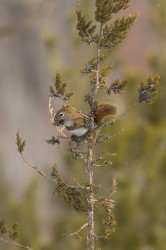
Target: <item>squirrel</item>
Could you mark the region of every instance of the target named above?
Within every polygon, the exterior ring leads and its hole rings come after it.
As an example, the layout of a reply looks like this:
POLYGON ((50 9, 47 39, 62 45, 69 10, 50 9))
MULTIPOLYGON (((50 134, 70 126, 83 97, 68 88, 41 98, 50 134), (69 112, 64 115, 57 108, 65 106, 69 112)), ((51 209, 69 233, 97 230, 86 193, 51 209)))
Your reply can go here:
MULTIPOLYGON (((53 125, 58 126, 63 125, 70 132, 71 136, 80 137, 86 135, 86 133, 88 133, 90 129, 90 127, 87 122, 87 121, 89 118, 89 116, 76 110, 71 106, 67 104, 64 104, 62 108, 56 113, 54 117, 54 121, 53 125)), ((102 103, 98 105, 97 108, 96 112, 94 112, 94 121, 97 125, 101 123, 102 120, 106 117, 110 115, 114 115, 117 113, 117 109, 115 105, 110 103, 102 103)))

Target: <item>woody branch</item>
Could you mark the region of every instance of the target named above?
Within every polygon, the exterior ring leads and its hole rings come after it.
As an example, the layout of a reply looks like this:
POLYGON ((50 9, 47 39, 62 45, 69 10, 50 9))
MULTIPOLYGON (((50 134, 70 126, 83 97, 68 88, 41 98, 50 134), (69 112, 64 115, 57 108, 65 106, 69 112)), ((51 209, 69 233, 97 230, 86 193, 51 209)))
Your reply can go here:
POLYGON ((0 241, 1 241, 8 244, 15 246, 20 248, 30 250, 34 250, 28 247, 29 246, 24 246, 14 241, 12 241, 5 239, 2 237, 0 237, 0 241))
MULTIPOLYGON (((88 233, 87 242, 88 250, 94 250, 94 239, 95 235, 94 230, 94 207, 93 202, 94 204, 94 199, 93 186, 92 188, 93 182, 93 150, 95 142, 95 137, 94 135, 89 138, 88 145, 87 164, 87 171, 86 169, 87 174, 87 178, 88 184, 90 187, 87 191, 88 213, 88 233)), ((96 61, 97 59, 96 68, 96 83, 92 91, 92 110, 95 106, 95 99, 99 85, 99 73, 100 53, 100 43, 102 31, 102 24, 100 25, 99 36, 99 42, 97 45, 97 56, 96 61)))

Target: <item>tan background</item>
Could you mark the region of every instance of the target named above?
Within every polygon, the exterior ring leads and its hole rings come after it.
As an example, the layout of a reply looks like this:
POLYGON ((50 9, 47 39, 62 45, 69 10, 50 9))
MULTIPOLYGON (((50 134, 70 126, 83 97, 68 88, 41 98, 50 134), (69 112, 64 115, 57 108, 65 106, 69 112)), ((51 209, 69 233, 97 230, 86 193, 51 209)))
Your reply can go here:
MULTIPOLYGON (((37 165, 49 175, 51 171, 51 166, 56 162, 64 175, 70 179, 74 175, 82 175, 83 168, 78 169, 80 164, 73 164, 69 156, 60 152, 56 148, 45 143, 45 139, 49 138, 56 133, 54 127, 50 125, 48 109, 49 85, 52 84, 57 70, 61 71, 65 80, 71 82, 71 89, 77 93, 72 103, 85 110, 81 97, 87 93, 87 79, 78 73, 93 53, 93 49, 91 50, 81 43, 76 31, 76 18, 75 13, 76 1, 70 0, 45 0, 0 0, 0 139, 0 217, 4 218, 8 225, 13 221, 18 221, 20 225, 20 241, 36 249, 58 250, 63 249, 85 249, 84 243, 62 237, 63 228, 69 223, 73 230, 78 227, 85 218, 78 215, 67 205, 52 194, 53 186, 26 166, 19 156, 15 143, 15 134, 19 128, 22 136, 28 140, 25 152, 26 157, 32 164, 37 165), (80 248, 80 244, 84 246, 84 248, 80 248)), ((106 172, 97 170, 97 179, 105 180, 108 185, 115 174, 119 183, 119 189, 116 197, 118 225, 112 240, 102 245, 101 249, 124 249, 159 250, 166 249, 166 243, 164 239, 166 231, 164 215, 166 206, 164 178, 166 174, 164 169, 165 161, 166 135, 165 104, 165 87, 163 86, 157 103, 147 107, 145 104, 137 108, 117 126, 117 130, 125 127, 125 134, 118 137, 112 144, 106 144, 106 149, 118 151, 119 160, 115 161, 115 168, 106 170, 106 172), (153 186, 158 188, 153 189, 146 195, 146 190, 153 186), (148 211, 155 206, 154 214, 148 211), (155 164, 153 171, 149 168, 155 164), (155 229, 152 235, 150 228, 155 229), (136 233, 132 237, 130 231, 136 233), (160 214, 161 218, 154 219, 160 214)), ((120 112, 126 109, 133 101, 137 89, 136 80, 141 78, 145 79, 150 74, 161 73, 164 86, 166 49, 166 44, 163 26, 165 24, 166 6, 164 1, 133 0, 130 8, 123 13, 138 13, 139 16, 127 39, 113 51, 108 63, 114 62, 114 68, 111 75, 111 79, 130 77, 136 83, 128 88, 127 93, 122 97, 112 98, 118 104, 120 112)), ((85 13, 90 17, 93 12, 94 1, 85 1, 81 2, 85 13)), ((0 242, 0 249, 11 249, 10 247, 0 242)), ((60 104, 55 101, 54 106, 56 111, 60 104)))

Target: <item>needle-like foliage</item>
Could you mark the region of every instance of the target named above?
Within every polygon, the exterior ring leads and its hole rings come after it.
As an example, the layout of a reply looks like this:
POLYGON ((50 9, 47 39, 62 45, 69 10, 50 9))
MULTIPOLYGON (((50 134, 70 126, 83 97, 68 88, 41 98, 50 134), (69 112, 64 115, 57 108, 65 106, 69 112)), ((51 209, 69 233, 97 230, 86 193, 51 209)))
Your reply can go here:
POLYGON ((95 37, 93 35, 96 28, 96 25, 92 25, 92 22, 94 21, 86 21, 86 19, 84 15, 83 17, 80 9, 79 9, 76 11, 78 23, 77 24, 77 30, 80 32, 78 33, 84 43, 85 41, 87 44, 91 44, 91 42, 95 42, 95 37))
POLYGON ((57 170, 56 166, 54 166, 51 174, 55 179, 57 181, 57 185, 54 191, 54 193, 55 193, 61 198, 72 205, 77 212, 85 212, 86 210, 85 205, 83 201, 81 193, 76 188, 68 186, 59 174, 57 170))
POLYGON ((113 91, 114 94, 121 94, 123 90, 124 90, 126 85, 129 81, 128 80, 124 80, 120 82, 120 80, 118 79, 116 80, 112 83, 110 85, 107 89, 107 93, 110 95, 113 91))
POLYGON ((63 100, 69 100, 70 98, 73 94, 73 92, 66 92, 66 90, 68 83, 62 83, 61 76, 61 74, 59 73, 56 74, 55 83, 54 82, 55 89, 54 87, 50 85, 50 91, 51 97, 55 97, 55 98, 57 97, 63 100))
POLYGON ((128 32, 135 21, 137 16, 138 15, 133 15, 135 16, 129 16, 126 18, 124 17, 115 21, 114 24, 106 24, 103 29, 102 38, 101 37, 100 47, 105 49, 106 50, 112 49, 114 47, 118 44, 122 42, 126 37, 128 32))
POLYGON ((127 8, 130 1, 131 0, 96 0, 96 8, 95 17, 96 21, 100 22, 100 23, 104 24, 110 20, 112 15, 116 13, 122 9, 126 9, 127 8))
POLYGON ((153 103, 156 98, 157 98, 160 87, 160 77, 161 76, 157 75, 153 77, 150 76, 147 80, 146 82, 142 82, 140 83, 140 87, 138 91, 139 93, 139 102, 142 103, 143 101, 149 104, 153 103))
POLYGON ((26 144, 26 140, 22 140, 21 135, 20 137, 20 132, 19 129, 16 135, 16 143, 18 147, 18 152, 21 153, 23 152, 26 144))

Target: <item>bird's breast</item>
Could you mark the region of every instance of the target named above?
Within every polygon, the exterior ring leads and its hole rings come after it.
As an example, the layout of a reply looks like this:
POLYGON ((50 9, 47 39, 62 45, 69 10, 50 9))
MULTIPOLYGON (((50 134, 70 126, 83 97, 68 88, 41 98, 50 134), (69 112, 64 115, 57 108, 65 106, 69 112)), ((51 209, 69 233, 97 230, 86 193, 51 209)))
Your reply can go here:
POLYGON ((83 127, 79 127, 81 128, 75 128, 77 129, 70 130, 71 136, 78 136, 79 137, 84 135, 88 132, 89 128, 83 127))
POLYGON ((71 120, 69 119, 67 119, 64 121, 64 125, 68 128, 72 127, 74 124, 75 123, 71 120))

